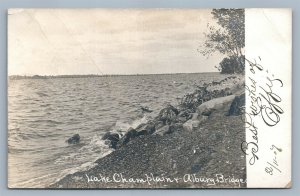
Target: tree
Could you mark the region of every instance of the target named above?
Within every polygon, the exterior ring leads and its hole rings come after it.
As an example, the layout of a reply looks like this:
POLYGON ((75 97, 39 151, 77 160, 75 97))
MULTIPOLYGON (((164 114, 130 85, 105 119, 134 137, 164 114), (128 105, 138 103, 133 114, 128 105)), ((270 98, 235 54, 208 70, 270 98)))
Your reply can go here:
POLYGON ((239 73, 244 73, 245 69, 245 63, 244 55, 241 56, 237 58, 233 56, 227 57, 222 60, 219 65, 219 68, 218 68, 221 72, 222 73, 226 74, 239 73))
POLYGON ((227 54, 229 58, 223 60, 229 70, 223 70, 221 63, 219 68, 221 71, 221 73, 239 73, 244 72, 244 68, 245 62, 244 58, 243 49, 245 46, 245 13, 244 9, 213 9, 212 12, 213 18, 217 20, 218 27, 213 26, 208 23, 209 33, 205 34, 206 40, 204 43, 204 49, 198 51, 205 56, 209 56, 216 52, 223 54, 227 54), (228 63, 237 62, 239 66, 228 67, 228 63))

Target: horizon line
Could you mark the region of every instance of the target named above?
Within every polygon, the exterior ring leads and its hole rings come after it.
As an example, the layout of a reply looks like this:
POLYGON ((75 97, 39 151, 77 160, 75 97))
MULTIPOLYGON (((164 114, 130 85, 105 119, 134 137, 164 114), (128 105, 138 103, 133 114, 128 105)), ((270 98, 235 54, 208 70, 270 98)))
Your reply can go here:
POLYGON ((185 74, 191 74, 208 73, 221 73, 218 71, 212 71, 210 72, 187 72, 169 73, 145 73, 129 74, 66 74, 52 75, 48 75, 34 74, 30 75, 22 74, 24 75, 18 74, 8 75, 8 77, 43 77, 51 77, 68 76, 100 76, 98 77, 105 76, 129 76, 146 75, 168 75, 185 74))

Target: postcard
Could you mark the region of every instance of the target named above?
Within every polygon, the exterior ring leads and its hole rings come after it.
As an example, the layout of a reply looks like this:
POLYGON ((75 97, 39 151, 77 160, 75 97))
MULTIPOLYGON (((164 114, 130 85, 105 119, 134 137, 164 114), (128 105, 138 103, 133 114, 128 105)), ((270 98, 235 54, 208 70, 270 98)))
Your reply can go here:
POLYGON ((292 9, 255 8, 209 9, 105 9, 101 8, 87 9, 28 9, 14 8, 8 10, 8 188, 67 189, 146 189, 245 188, 291 188, 291 184, 292 84, 292 9))

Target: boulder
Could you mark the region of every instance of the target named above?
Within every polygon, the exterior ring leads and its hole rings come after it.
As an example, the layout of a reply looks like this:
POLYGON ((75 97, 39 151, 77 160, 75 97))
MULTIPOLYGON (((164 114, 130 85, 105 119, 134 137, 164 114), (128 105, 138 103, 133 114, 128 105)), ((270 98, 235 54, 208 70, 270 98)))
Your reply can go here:
POLYGON ((181 123, 176 123, 171 125, 170 124, 169 129, 165 134, 170 134, 176 132, 184 130, 183 129, 183 124, 181 123))
POLYGON ((165 126, 163 122, 161 121, 156 121, 154 122, 155 126, 155 130, 158 130, 164 126, 165 126))
POLYGON ((147 125, 145 124, 147 123, 143 123, 139 124, 136 128, 136 130, 138 130, 147 125))
POLYGON ((175 122, 176 121, 176 117, 178 114, 179 113, 177 109, 171 105, 168 105, 167 107, 161 110, 158 116, 159 121, 165 122, 163 123, 166 124, 171 124, 171 122, 175 122))
POLYGON ((207 116, 202 115, 197 118, 199 120, 200 124, 201 124, 206 121, 208 120, 208 116, 207 116))
POLYGON ((186 131, 190 131, 195 130, 193 129, 199 127, 200 122, 197 120, 189 119, 191 120, 189 120, 183 124, 183 130, 186 131))
POLYGON ((109 142, 109 146, 115 149, 116 149, 117 144, 119 141, 120 137, 118 133, 114 133, 108 132, 101 138, 104 140, 108 140, 109 142))
POLYGON ((150 107, 145 106, 147 107, 141 107, 141 110, 144 112, 150 113, 154 111, 148 108, 150 107))
POLYGON ((187 121, 188 119, 185 117, 177 117, 176 120, 177 123, 183 123, 187 121))
POLYGON ((138 126, 136 129, 138 136, 143 135, 149 135, 154 133, 155 131, 155 125, 154 123, 150 121, 150 122, 147 123, 142 125, 143 126, 138 126))
POLYGON ((167 134, 169 131, 169 127, 171 126, 168 125, 166 125, 160 128, 161 129, 156 130, 155 134, 160 135, 162 136, 167 134))
POLYGON ((191 114, 192 118, 190 119, 194 120, 197 120, 199 116, 199 114, 197 113, 193 113, 191 114))
POLYGON ((207 116, 200 115, 202 116, 198 117, 198 115, 195 115, 195 117, 189 120, 183 124, 183 129, 186 131, 192 131, 200 127, 201 123, 205 122, 208 118, 207 116))
POLYGON ((120 138, 121 139, 117 142, 116 147, 117 148, 118 148, 126 144, 132 139, 138 136, 138 132, 134 129, 133 128, 129 128, 125 135, 124 136, 120 138))
POLYGON ((233 101, 230 107, 229 111, 229 115, 239 115, 243 114, 243 112, 245 105, 245 93, 240 94, 242 95, 237 95, 233 101))
POLYGON ((176 122, 183 123, 192 118, 192 110, 186 109, 188 110, 184 110, 180 112, 179 112, 178 116, 177 114, 176 122))
POLYGON ((119 141, 119 134, 117 133, 108 132, 106 133, 102 136, 102 140, 114 140, 118 139, 119 141))
POLYGON ((79 143, 80 139, 80 138, 79 134, 75 134, 67 140, 65 141, 70 144, 75 144, 79 143))
POLYGON ((206 102, 200 105, 197 109, 198 114, 201 115, 209 116, 213 114, 216 115, 228 115, 229 110, 234 99, 235 99, 235 95, 231 95, 229 96, 216 98, 206 102))
POLYGON ((212 114, 212 110, 205 110, 207 111, 203 111, 201 114, 201 115, 206 116, 210 116, 212 114))
POLYGON ((241 91, 245 92, 245 79, 243 79, 241 80, 230 87, 230 92, 231 90, 232 94, 236 94, 241 91))

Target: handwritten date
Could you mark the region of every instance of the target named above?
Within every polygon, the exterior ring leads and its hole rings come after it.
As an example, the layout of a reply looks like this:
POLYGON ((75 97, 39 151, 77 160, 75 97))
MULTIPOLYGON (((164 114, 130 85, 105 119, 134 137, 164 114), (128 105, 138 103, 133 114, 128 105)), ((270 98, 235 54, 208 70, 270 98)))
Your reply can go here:
POLYGON ((276 171, 280 173, 281 173, 281 170, 279 168, 279 164, 277 159, 278 155, 278 153, 282 152, 282 149, 277 147, 274 145, 272 145, 270 149, 274 154, 273 158, 271 162, 267 162, 267 166, 265 168, 265 172, 269 174, 269 175, 273 175, 274 173, 274 171, 276 171))

